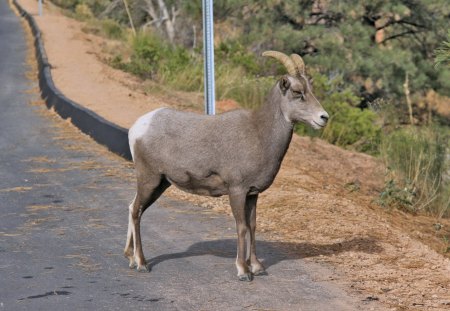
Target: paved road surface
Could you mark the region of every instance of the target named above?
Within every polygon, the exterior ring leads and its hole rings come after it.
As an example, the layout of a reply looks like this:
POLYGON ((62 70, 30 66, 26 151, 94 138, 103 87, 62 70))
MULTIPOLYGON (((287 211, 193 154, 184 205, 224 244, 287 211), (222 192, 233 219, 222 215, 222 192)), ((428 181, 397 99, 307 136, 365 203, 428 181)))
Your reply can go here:
POLYGON ((143 218, 143 235, 144 252, 152 263, 152 273, 139 273, 129 269, 122 253, 126 235, 127 205, 133 195, 132 168, 124 161, 108 154, 103 149, 80 134, 42 107, 30 104, 37 96, 26 91, 37 85, 24 78, 26 67, 24 63, 26 47, 19 19, 12 13, 6 1, 0 1, 0 162, 0 310, 268 310, 356 310, 360 308, 358 301, 332 285, 316 280, 328 278, 325 269, 302 262, 300 254, 293 254, 286 251, 292 245, 262 241, 259 236, 259 253, 268 269, 269 276, 257 277, 252 283, 238 282, 234 265, 235 249, 235 233, 232 219, 191 205, 162 198, 157 205, 147 211, 143 218))

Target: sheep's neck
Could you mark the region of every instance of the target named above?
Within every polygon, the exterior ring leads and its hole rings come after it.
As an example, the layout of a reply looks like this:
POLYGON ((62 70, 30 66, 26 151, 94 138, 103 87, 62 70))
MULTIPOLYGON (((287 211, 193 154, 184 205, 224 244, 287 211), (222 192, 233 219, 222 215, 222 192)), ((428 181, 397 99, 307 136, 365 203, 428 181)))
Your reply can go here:
POLYGON ((280 99, 279 89, 275 87, 269 95, 266 101, 259 109, 255 111, 255 125, 257 129, 260 140, 264 149, 263 153, 267 158, 266 160, 274 163, 278 171, 279 166, 286 153, 292 138, 293 130, 293 125, 291 122, 287 121, 281 110, 279 101, 280 99))

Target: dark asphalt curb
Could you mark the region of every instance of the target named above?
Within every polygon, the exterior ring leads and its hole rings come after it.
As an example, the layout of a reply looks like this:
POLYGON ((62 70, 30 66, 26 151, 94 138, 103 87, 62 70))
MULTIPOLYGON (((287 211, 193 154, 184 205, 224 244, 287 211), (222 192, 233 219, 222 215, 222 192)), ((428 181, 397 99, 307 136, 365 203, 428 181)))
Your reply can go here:
POLYGON ((26 19, 31 28, 35 40, 34 42, 36 57, 38 64, 38 78, 42 96, 48 108, 53 108, 64 119, 70 118, 71 122, 84 133, 90 136, 97 142, 105 146, 111 151, 130 161, 131 155, 128 142, 128 130, 110 122, 92 111, 83 107, 65 96, 62 92, 57 89, 53 82, 51 74, 51 66, 48 60, 39 28, 32 15, 25 11, 16 0, 12 1, 22 17, 26 19))

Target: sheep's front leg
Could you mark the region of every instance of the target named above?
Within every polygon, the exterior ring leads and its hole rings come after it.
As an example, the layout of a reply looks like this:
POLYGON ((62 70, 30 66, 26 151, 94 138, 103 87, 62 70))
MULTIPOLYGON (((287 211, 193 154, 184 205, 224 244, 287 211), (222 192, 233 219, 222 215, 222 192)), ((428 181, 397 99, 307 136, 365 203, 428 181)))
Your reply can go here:
POLYGON ((251 269, 251 272, 255 275, 261 275, 265 273, 265 269, 264 267, 257 258, 256 253, 256 240, 255 236, 256 226, 256 210, 258 195, 251 195, 247 196, 246 203, 246 222, 249 229, 247 233, 247 262, 251 269))
POLYGON ((230 194, 230 203, 233 214, 236 222, 237 238, 237 253, 236 264, 238 275, 239 280, 244 281, 252 281, 252 275, 247 265, 246 260, 246 234, 249 228, 247 227, 245 211, 246 199, 246 194, 230 194))

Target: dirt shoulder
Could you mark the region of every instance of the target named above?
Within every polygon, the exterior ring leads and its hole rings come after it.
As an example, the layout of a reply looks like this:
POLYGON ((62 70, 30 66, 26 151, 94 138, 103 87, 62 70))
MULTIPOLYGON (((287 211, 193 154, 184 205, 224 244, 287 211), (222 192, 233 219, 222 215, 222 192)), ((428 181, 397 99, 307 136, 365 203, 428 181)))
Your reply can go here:
MULTIPOLYGON (((442 236, 450 236, 450 221, 438 220, 443 227, 438 232, 433 225, 437 220, 429 217, 408 215, 384 210, 374 203, 383 185, 384 167, 375 159, 367 155, 344 150, 321 141, 295 136, 274 185, 261 196, 258 209, 258 230, 272 240, 285 242, 288 251, 305 260, 323 263, 332 268, 336 276, 329 281, 343 284, 347 290, 368 300, 378 301, 393 310, 450 310, 450 261, 441 254, 447 245, 442 236)), ((46 5, 43 17, 36 16, 37 6, 34 0, 19 0, 26 10, 33 14, 43 33, 45 47, 52 67, 52 74, 55 84, 65 95, 109 120, 127 128, 142 114, 162 106, 169 106, 191 110, 201 110, 200 106, 187 105, 179 101, 176 94, 172 97, 144 93, 140 80, 126 73, 113 69, 101 61, 103 49, 113 47, 114 43, 82 31, 83 24, 61 14, 58 9, 46 5)), ((226 198, 214 199, 189 195, 172 188, 167 195, 224 213, 229 213, 226 198)))

